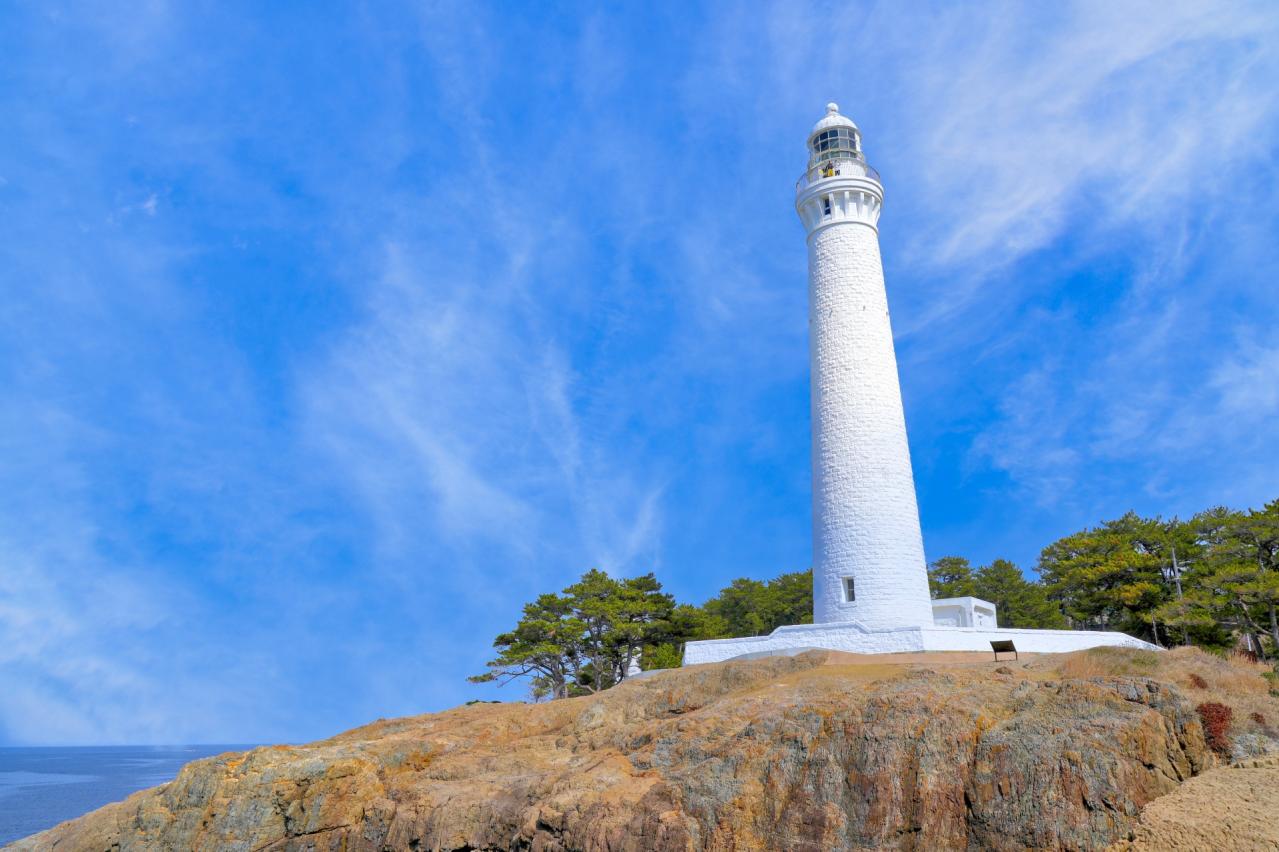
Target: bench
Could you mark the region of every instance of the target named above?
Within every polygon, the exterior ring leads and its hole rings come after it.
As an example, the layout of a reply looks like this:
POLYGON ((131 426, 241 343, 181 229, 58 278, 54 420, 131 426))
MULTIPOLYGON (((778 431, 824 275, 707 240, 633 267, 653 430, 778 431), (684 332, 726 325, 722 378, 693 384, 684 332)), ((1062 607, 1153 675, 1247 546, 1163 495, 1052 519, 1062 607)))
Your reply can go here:
POLYGON ((995 661, 999 661, 999 653, 1014 653, 1014 660, 1020 660, 1013 641, 1009 640, 992 640, 990 644, 995 657, 995 661))

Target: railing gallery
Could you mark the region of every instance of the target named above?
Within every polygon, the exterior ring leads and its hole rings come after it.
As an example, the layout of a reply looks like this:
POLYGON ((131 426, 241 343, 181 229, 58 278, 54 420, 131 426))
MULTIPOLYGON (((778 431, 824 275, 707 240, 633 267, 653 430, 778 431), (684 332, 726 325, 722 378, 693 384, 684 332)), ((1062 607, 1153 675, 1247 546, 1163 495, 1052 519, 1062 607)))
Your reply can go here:
POLYGON ((796 186, 797 192, 820 180, 838 176, 849 177, 866 177, 881 183, 880 176, 876 170, 863 161, 852 158, 826 161, 810 168, 798 179, 796 186))

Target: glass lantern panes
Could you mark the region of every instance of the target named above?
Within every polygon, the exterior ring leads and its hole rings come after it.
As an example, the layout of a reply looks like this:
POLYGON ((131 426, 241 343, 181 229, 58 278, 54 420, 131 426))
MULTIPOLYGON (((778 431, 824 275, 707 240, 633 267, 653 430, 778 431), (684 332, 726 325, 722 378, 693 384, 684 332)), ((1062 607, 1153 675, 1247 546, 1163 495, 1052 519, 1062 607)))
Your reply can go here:
POLYGON ((841 127, 828 129, 815 135, 810 142, 810 167, 814 167, 826 162, 851 159, 861 159, 859 140, 856 133, 850 128, 841 127))

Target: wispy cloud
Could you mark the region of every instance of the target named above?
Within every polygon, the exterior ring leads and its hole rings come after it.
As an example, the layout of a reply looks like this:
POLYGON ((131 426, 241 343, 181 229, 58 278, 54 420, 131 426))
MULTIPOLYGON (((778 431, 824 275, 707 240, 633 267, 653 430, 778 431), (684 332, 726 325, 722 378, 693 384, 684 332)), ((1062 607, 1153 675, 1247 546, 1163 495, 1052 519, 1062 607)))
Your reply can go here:
MULTIPOLYGON (((1087 518, 1132 501, 1162 511, 1272 496, 1276 370, 1273 268, 1276 18, 1265 5, 1004 4, 983 11, 893 4, 613 10, 577 20, 507 9, 379 6, 297 20, 269 8, 194 10, 158 3, 136 22, 107 8, 14 13, 0 40, 23 71, 0 85, 0 101, 16 130, 0 141, 0 249, 12 286, 0 318, 0 679, 0 739, 31 741, 313 737, 374 716, 436 708, 472 695, 465 683, 523 602, 596 564, 621 573, 654 569, 686 600, 705 597, 736 575, 802 568, 808 556, 804 244, 790 204, 805 132, 831 97, 857 119, 889 193, 881 234, 922 491, 990 502, 1002 516, 961 530, 965 548, 1001 536, 1025 553, 1043 544, 1027 525, 1087 518)), ((924 505, 925 526, 963 527, 971 515, 941 499, 924 505)))
POLYGON ((940 36, 939 61, 924 62, 908 83, 919 96, 910 147, 903 153, 918 167, 917 184, 924 192, 931 226, 915 249, 939 267, 972 262, 988 268, 1008 263, 1058 237, 1069 221, 1103 219, 1110 228, 1125 220, 1164 220, 1185 202, 1205 197, 1204 181, 1219 181, 1267 150, 1257 130, 1272 123, 1279 105, 1266 83, 1279 59, 1272 45, 1279 23, 1265 8, 1184 3, 1149 7, 1097 3, 1065 5, 1052 15, 1052 29, 1036 33, 1009 24, 1023 15, 1006 6, 1003 26, 975 25, 974 15, 964 22, 956 9, 931 33, 940 36))
POLYGON ((1257 424, 1264 423, 1279 413, 1279 346, 1268 347, 1252 342, 1243 342, 1234 356, 1217 368, 1213 373, 1211 387, 1219 396, 1221 409, 1233 416, 1244 418, 1257 424))

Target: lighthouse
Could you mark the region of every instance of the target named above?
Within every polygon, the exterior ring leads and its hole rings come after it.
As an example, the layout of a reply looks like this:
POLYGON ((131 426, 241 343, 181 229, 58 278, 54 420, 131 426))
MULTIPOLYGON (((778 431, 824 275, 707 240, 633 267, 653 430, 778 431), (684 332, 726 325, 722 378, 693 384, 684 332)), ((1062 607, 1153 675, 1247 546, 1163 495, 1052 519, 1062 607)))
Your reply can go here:
POLYGON ((807 234, 811 388, 814 623, 856 622, 872 630, 933 624, 920 525, 878 238, 883 189, 878 173, 865 162, 858 127, 831 103, 808 137, 808 164, 796 187, 796 208, 807 234))
POLYGON ((807 168, 797 182, 795 204, 807 240, 812 426, 813 624, 780 626, 767 635, 686 642, 683 663, 688 665, 826 649, 864 654, 1013 650, 1036 653, 1057 653, 1101 646, 1118 646, 1159 650, 1156 646, 1118 632, 999 628, 995 604, 972 597, 930 600, 920 524, 878 238, 878 227, 884 194, 879 175, 865 160, 859 128, 832 102, 809 134, 807 168))

